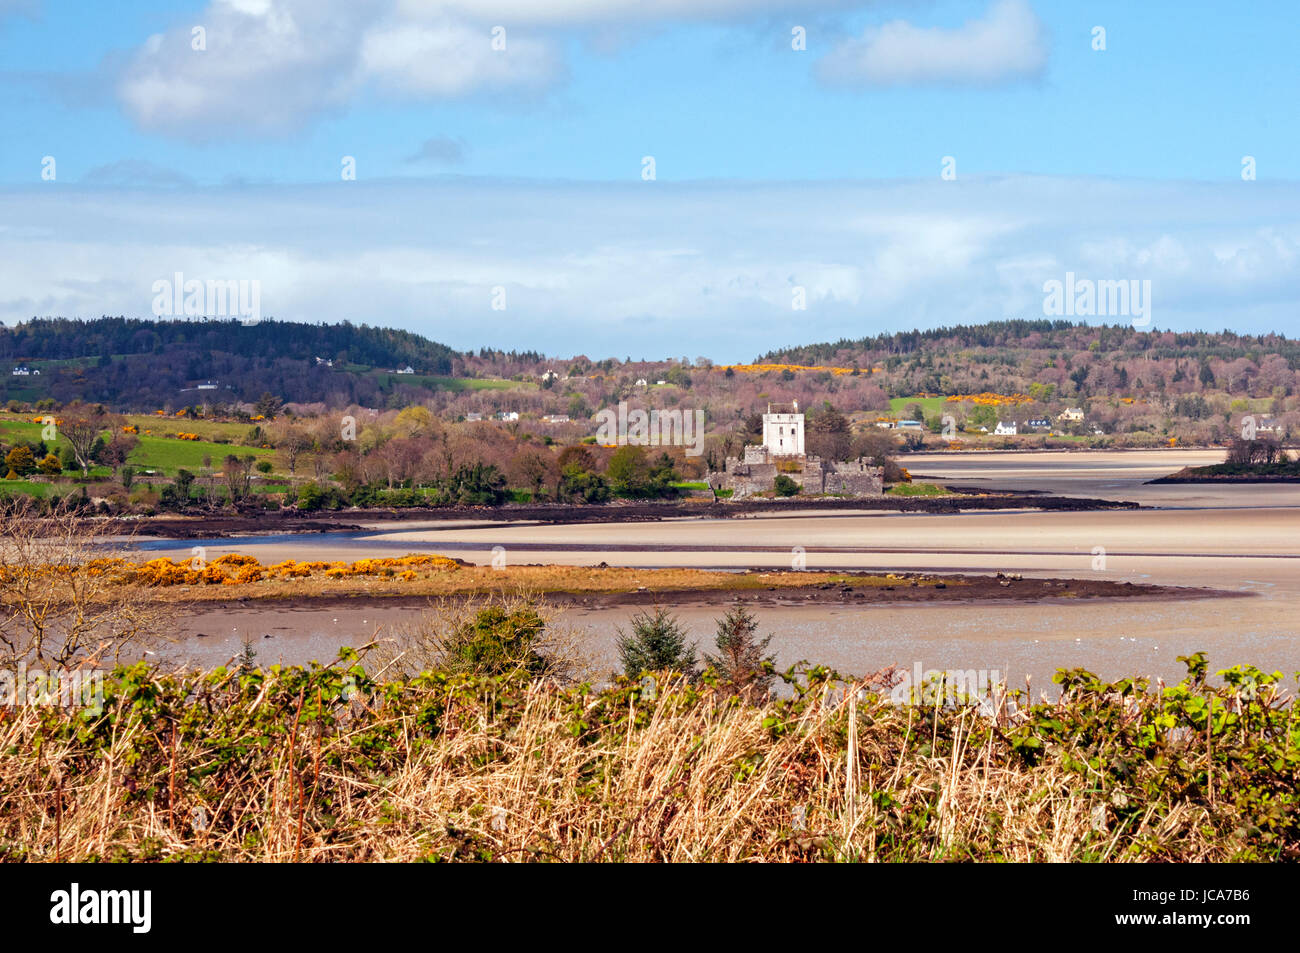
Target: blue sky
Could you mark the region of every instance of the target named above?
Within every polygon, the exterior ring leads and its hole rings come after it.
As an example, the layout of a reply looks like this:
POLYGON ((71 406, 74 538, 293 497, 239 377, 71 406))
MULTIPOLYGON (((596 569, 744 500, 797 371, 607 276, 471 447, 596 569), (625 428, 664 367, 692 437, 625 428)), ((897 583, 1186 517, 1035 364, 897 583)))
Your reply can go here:
POLYGON ((742 358, 784 344, 950 323, 1042 314, 1042 283, 1070 271, 1099 279, 1152 280, 1153 326, 1296 332, 1300 280, 1300 124, 1295 123, 1300 26, 1290 5, 989 0, 893 2, 741 0, 398 0, 369 4, 331 0, 224 0, 200 3, 0 1, 0 318, 8 323, 38 314, 150 314, 152 280, 181 271, 198 278, 259 280, 264 314, 296 320, 344 320, 408 327, 457 347, 504 346, 567 353, 742 358), (793 287, 806 288, 807 311, 792 311, 793 287), (344 156, 355 158, 356 181, 340 176, 344 156), (1253 156, 1257 178, 1243 181, 1242 157, 1253 156), (506 310, 491 309, 494 288, 506 288, 506 310), (807 49, 792 50, 792 28, 803 27, 807 49), (955 181, 940 178, 944 156, 954 159, 955 181), (654 156, 655 181, 642 179, 644 156, 654 156), (505 50, 491 48, 496 26, 504 27, 505 50), (1105 28, 1105 50, 1094 50, 1094 27, 1105 28))

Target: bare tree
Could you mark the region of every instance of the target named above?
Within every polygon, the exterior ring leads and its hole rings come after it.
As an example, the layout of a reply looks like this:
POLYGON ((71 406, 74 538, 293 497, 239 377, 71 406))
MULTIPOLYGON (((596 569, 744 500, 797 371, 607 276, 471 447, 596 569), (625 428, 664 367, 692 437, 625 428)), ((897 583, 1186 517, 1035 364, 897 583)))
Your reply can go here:
POLYGON ((229 501, 233 503, 246 498, 250 494, 252 468, 256 458, 252 455, 239 456, 232 454, 228 454, 223 461, 223 473, 229 492, 229 501))
POLYGON ((126 462, 129 455, 139 443, 139 438, 133 435, 117 432, 103 448, 100 454, 100 462, 111 467, 115 477, 126 462))
POLYGON ((65 668, 91 658, 118 658, 126 647, 155 639, 168 615, 146 588, 129 580, 130 566, 123 561, 122 552, 107 547, 118 531, 106 523, 82 518, 69 504, 59 503, 49 513, 41 513, 33 501, 21 497, 0 501, 0 664, 11 667, 23 662, 65 668))
POLYGON ((63 412, 62 423, 58 425, 58 431, 70 444, 77 462, 82 468, 83 476, 87 476, 92 462, 92 454, 96 441, 104 430, 111 425, 112 419, 101 405, 87 405, 79 403, 70 404, 63 412))
POLYGON ((315 438, 302 428, 292 425, 286 425, 276 439, 276 448, 283 453, 291 477, 296 475, 296 465, 300 456, 315 447, 315 438))

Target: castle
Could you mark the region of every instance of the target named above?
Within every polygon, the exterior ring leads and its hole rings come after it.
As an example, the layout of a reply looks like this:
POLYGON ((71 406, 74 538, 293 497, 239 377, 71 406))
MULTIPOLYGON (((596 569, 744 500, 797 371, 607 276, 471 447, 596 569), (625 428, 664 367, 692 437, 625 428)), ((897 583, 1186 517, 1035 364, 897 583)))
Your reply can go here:
POLYGON ((805 419, 794 402, 792 412, 773 412, 771 404, 763 417, 763 444, 744 446, 743 457, 727 457, 724 473, 710 472, 705 479, 715 491, 729 489, 736 499, 774 490, 777 475, 784 475, 798 484, 804 494, 831 494, 857 497, 878 496, 883 493, 883 468, 870 465, 864 458, 846 462, 825 461, 805 453, 805 419))

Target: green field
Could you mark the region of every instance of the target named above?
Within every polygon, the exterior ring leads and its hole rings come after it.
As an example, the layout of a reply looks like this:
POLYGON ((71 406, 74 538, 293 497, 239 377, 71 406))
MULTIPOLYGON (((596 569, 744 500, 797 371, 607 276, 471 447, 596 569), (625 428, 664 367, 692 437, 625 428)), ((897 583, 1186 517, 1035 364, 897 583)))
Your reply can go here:
MULTIPOLYGON (((164 475, 174 475, 180 467, 197 473, 202 467, 204 456, 210 457, 212 466, 218 469, 227 454, 242 455, 251 454, 260 458, 271 458, 275 453, 271 449, 241 446, 237 444, 182 440, 143 433, 145 429, 168 430, 212 436, 244 436, 250 428, 248 424, 222 424, 131 415, 128 419, 140 428, 139 442, 128 458, 128 463, 138 470, 151 470, 164 475)), ((0 439, 11 442, 17 439, 34 444, 42 439, 43 426, 30 420, 38 414, 19 416, 3 413, 0 417, 0 439)), ((91 470, 91 476, 110 476, 108 468, 96 467, 91 470)), ((60 450, 68 443, 61 436, 52 443, 60 450)), ((14 481, 4 485, 11 489, 20 485, 14 481)))
POLYGON ((940 413, 947 399, 941 397, 931 397, 927 398, 915 397, 898 397, 890 399, 890 409, 892 413, 901 414, 908 405, 915 404, 920 405, 928 416, 940 413))
POLYGON ((145 435, 141 435, 139 444, 130 455, 128 461, 133 467, 150 469, 174 476, 177 469, 183 468, 196 472, 202 467, 204 456, 210 457, 212 466, 219 469, 226 455, 233 453, 241 457, 248 454, 263 458, 273 457, 274 451, 265 448, 212 443, 203 441, 185 441, 145 435))
POLYGON ((889 495, 907 497, 931 497, 948 495, 948 491, 941 485, 931 483, 901 484, 892 485, 886 492, 889 495))
POLYGON ((6 480, 0 479, 0 499, 14 494, 22 494, 37 497, 44 497, 52 488, 52 484, 35 483, 22 480, 6 480))
POLYGON ((522 388, 527 389, 536 388, 536 384, 499 379, 457 378, 414 375, 401 375, 402 380, 417 380, 429 386, 436 387, 441 390, 455 391, 504 390, 522 388))
POLYGON ((488 390, 535 389, 539 386, 535 383, 515 381, 497 378, 460 378, 420 374, 397 374, 392 371, 374 368, 363 365, 343 365, 344 370, 359 374, 365 374, 381 380, 384 386, 402 383, 455 392, 488 390))

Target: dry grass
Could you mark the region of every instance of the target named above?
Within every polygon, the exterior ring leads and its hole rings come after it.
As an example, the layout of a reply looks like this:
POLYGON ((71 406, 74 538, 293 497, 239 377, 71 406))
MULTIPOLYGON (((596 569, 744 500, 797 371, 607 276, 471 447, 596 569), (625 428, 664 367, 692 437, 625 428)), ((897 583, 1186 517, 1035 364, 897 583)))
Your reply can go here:
MULTIPOLYGON (((1105 770, 1081 773, 1071 760, 1090 750, 1088 742, 1049 745, 1038 762, 1018 756, 1013 740, 1034 713, 983 718, 975 710, 893 706, 868 693, 815 684, 797 699, 749 706, 699 683, 664 682, 655 698, 628 684, 601 691, 559 688, 552 683, 433 675, 383 687, 367 683, 347 701, 347 660, 334 668, 157 679, 138 669, 110 690, 105 717, 90 726, 59 710, 12 709, 0 721, 0 857, 31 860, 214 859, 237 861, 411 861, 415 860, 570 861, 1014 860, 1021 861, 1226 860, 1294 851, 1295 821, 1270 840, 1232 797, 1193 783, 1177 791, 1138 795, 1162 770, 1140 761, 1120 784, 1105 770)), ((1168 736, 1168 754, 1191 763, 1211 763, 1199 738, 1168 736)), ((1093 702, 1077 698, 1038 713, 1069 722, 1093 702)))

